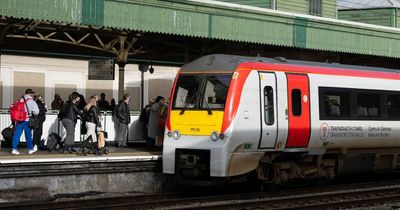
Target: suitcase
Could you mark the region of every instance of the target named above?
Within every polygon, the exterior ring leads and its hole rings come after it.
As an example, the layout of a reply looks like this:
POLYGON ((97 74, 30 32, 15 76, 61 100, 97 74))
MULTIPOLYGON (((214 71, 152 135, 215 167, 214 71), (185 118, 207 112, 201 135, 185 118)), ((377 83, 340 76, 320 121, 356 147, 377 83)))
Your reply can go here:
POLYGON ((61 146, 61 137, 56 133, 52 133, 50 134, 49 135, 46 143, 46 147, 45 148, 50 151, 54 151, 59 149, 61 146))
POLYGON ((11 146, 12 139, 13 137, 13 133, 14 131, 11 124, 10 126, 3 129, 1 133, 5 141, 3 144, 5 146, 11 146))

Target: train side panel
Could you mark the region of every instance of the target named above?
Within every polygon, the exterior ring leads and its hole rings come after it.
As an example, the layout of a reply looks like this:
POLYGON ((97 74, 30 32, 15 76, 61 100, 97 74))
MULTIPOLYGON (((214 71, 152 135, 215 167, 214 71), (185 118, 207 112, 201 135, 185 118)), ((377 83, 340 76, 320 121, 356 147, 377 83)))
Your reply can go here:
MULTIPOLYGON (((319 96, 319 88, 325 88, 328 90, 331 88, 339 88, 355 90, 361 92, 364 90, 373 91, 400 91, 399 83, 397 80, 364 78, 356 77, 348 77, 328 75, 310 75, 312 98, 314 98, 312 105, 312 130, 310 148, 333 149, 338 149, 345 151, 348 149, 386 148, 391 148, 400 147, 400 121, 376 120, 369 120, 367 117, 363 119, 359 118, 338 120, 320 120, 321 101, 323 96, 319 96)), ((365 112, 365 116, 371 111, 374 107, 365 112)), ((357 109, 368 110, 365 108, 357 107, 357 109)), ((332 93, 326 93, 326 95, 335 95, 332 93)))

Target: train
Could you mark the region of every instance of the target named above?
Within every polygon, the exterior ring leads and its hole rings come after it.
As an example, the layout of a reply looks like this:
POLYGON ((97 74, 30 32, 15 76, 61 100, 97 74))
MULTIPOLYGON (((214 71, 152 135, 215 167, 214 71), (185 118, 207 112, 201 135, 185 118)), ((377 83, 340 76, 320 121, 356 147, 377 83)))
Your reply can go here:
POLYGON ((332 179, 339 175, 372 172, 390 172, 400 169, 400 70, 349 65, 292 60, 281 57, 272 58, 239 56, 235 55, 214 54, 201 57, 182 66, 177 75, 172 88, 164 139, 162 165, 164 174, 169 174, 186 184, 203 183, 209 184, 243 179, 251 176, 263 182, 282 184, 295 179, 332 179))

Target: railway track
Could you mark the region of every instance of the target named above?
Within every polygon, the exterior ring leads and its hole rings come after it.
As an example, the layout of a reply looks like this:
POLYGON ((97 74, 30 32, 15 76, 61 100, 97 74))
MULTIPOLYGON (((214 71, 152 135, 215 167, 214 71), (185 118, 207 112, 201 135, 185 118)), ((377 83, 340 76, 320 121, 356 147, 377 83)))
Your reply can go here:
POLYGON ((218 192, 204 193, 167 193, 147 195, 135 195, 105 198, 76 199, 34 202, 0 204, 0 208, 5 209, 13 208, 14 209, 116 209, 114 208, 123 209, 300 209, 331 209, 361 207, 382 202, 398 201, 400 198, 400 180, 377 183, 365 183, 314 188, 309 188, 287 189, 276 191, 249 193, 226 193, 218 196, 218 192))

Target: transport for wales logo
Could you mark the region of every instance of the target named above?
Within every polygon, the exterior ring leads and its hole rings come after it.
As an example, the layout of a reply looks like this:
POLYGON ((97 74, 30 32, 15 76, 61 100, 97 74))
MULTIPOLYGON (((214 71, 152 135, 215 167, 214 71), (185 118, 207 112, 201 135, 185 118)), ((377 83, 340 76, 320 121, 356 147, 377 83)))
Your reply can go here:
POLYGON ((328 124, 324 123, 323 123, 320 128, 320 139, 322 140, 326 140, 329 136, 330 132, 330 128, 328 124))

